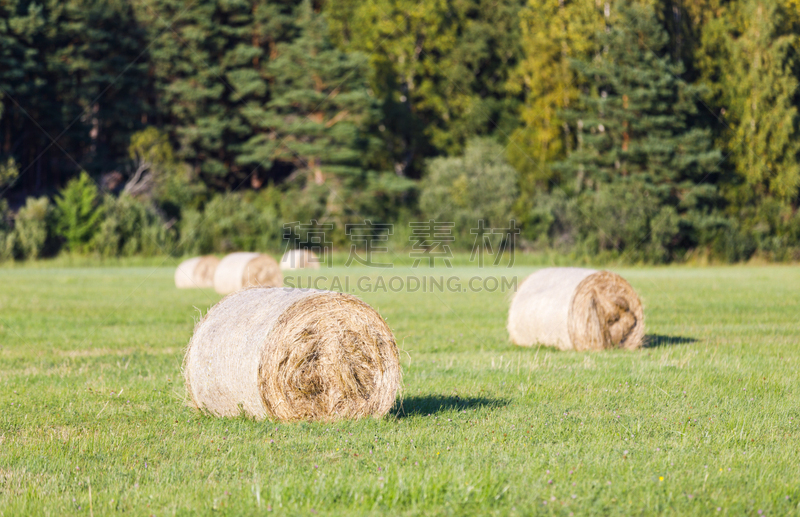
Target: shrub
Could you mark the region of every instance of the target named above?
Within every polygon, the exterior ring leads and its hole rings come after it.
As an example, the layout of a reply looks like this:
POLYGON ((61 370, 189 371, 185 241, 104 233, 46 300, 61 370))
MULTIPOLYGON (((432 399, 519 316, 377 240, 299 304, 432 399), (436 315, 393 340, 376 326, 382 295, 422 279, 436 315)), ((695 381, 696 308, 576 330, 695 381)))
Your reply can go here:
POLYGON ((102 207, 104 218, 93 240, 93 247, 100 255, 108 257, 141 255, 150 256, 173 253, 175 240, 174 231, 169 229, 157 212, 152 206, 136 199, 129 194, 124 192, 117 198, 108 194, 104 197, 102 207))
POLYGON ((79 177, 71 180, 56 199, 57 211, 57 230, 66 240, 67 247, 71 251, 84 251, 93 238, 100 225, 103 212, 99 202, 98 189, 86 172, 82 172, 79 177))
POLYGON ((206 205, 203 212, 187 209, 181 222, 181 248, 184 253, 198 254, 220 252, 263 250, 280 248, 282 237, 282 227, 274 208, 260 199, 246 199, 240 194, 228 193, 215 196, 206 205))
POLYGON ((522 227, 522 237, 528 241, 536 249, 554 249, 563 253, 571 252, 580 238, 584 218, 579 209, 577 199, 568 197, 561 189, 549 193, 545 191, 540 192, 532 199, 532 208, 526 213, 520 214, 520 223, 522 227))
POLYGON ((571 197, 561 190, 540 193, 533 199, 533 207, 523 218, 523 236, 534 243, 534 247, 554 249, 561 253, 571 253, 592 257, 622 257, 626 261, 666 262, 671 260, 682 251, 681 232, 690 233, 691 222, 670 205, 659 206, 654 203, 646 185, 636 182, 621 182, 610 185, 602 185, 596 190, 588 190, 576 197, 571 197))
POLYGON ((26 201, 26 205, 19 210, 15 220, 15 231, 17 244, 22 256, 27 259, 35 259, 41 256, 50 233, 49 229, 51 225, 51 208, 49 200, 45 197, 37 198, 29 197, 26 201))
POLYGON ((454 233, 460 236, 462 244, 471 244, 474 239, 470 234, 470 229, 477 228, 479 220, 483 220, 486 228, 507 228, 512 218, 512 206, 517 196, 517 173, 505 160, 503 147, 491 139, 479 138, 468 142, 463 157, 436 158, 428 162, 426 175, 420 184, 420 209, 424 218, 442 222, 455 222, 454 233))
POLYGON ((206 187, 187 164, 178 161, 172 148, 167 134, 154 127, 149 127, 131 135, 128 151, 132 166, 129 177, 123 190, 139 199, 143 199, 152 202, 171 217, 179 217, 182 208, 195 208, 206 192, 206 187))
POLYGON ((13 157, 7 159, 4 163, 0 164, 0 189, 4 189, 13 185, 19 176, 19 170, 13 157))
POLYGON ((15 234, 11 227, 9 220, 10 216, 7 203, 5 199, 0 199, 0 262, 14 259, 15 238, 15 234))
POLYGON ((361 219, 368 219, 375 223, 392 223, 403 220, 409 219, 408 210, 415 205, 418 183, 407 178, 401 177, 391 172, 378 173, 370 172, 366 176, 361 184, 351 186, 347 189, 352 195, 352 200, 349 204, 361 219))

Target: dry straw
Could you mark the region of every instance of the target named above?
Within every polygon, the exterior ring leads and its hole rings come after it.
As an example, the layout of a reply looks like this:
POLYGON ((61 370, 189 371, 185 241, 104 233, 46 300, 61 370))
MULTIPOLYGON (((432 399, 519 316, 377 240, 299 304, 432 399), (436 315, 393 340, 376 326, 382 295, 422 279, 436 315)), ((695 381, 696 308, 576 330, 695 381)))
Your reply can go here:
POLYGON ((215 305, 197 325, 184 359, 184 373, 187 388, 194 406, 217 416, 234 416, 242 414, 258 419, 269 418, 287 421, 307 420, 322 421, 385 415, 394 405, 401 378, 398 349, 391 330, 376 311, 354 296, 327 291, 280 288, 250 288, 231 294, 215 305))
POLYGON ((281 270, 312 269, 320 269, 319 258, 312 251, 304 249, 296 249, 294 250, 288 250, 283 256, 280 263, 281 270))
POLYGON ((246 287, 280 287, 283 283, 283 277, 278 263, 271 257, 265 254, 242 252, 228 254, 219 264, 214 275, 213 285, 216 291, 221 294, 228 294, 246 287))
POLYGON ((543 345, 556 347, 563 350, 602 350, 612 348, 637 349, 642 346, 645 333, 643 307, 634 289, 620 276, 610 272, 578 268, 547 268, 530 275, 520 286, 511 304, 508 321, 508 330, 512 343, 523 346, 543 345))
POLYGON ((177 267, 174 277, 175 284, 177 288, 204 288, 213 286, 213 280, 216 269, 220 262, 218 258, 210 255, 208 256, 196 257, 185 260, 177 267))

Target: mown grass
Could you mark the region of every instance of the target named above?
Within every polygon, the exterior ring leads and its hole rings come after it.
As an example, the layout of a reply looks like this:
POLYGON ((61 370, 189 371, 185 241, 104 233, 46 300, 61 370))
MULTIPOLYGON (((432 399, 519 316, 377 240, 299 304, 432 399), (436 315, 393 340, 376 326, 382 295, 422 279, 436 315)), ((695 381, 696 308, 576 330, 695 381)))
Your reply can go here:
MULTIPOLYGON (((508 292, 357 292, 388 320, 403 351, 404 389, 402 405, 388 418, 334 424, 285 424, 204 417, 185 405, 180 362, 196 318, 221 297, 210 290, 178 291, 172 285, 172 268, 0 268, 0 515, 144 515, 379 514, 611 515, 694 514, 745 515, 797 513, 800 500, 800 328, 798 321, 800 269, 793 267, 648 268, 621 270, 643 297, 651 346, 638 352, 570 353, 510 346, 504 329, 508 292)), ((526 275, 532 267, 512 269, 388 270, 337 268, 324 272, 329 286, 334 276, 369 277, 374 291, 378 277, 417 275, 451 276, 526 275)))

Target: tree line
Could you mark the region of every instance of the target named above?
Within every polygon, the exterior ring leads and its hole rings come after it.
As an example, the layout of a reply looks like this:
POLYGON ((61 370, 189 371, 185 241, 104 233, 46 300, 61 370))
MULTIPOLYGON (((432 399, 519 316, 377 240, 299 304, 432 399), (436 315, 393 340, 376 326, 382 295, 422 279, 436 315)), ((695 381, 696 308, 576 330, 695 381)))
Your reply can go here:
POLYGON ((238 249, 278 249, 286 238, 308 245, 309 235, 287 235, 284 222, 334 223, 333 244, 349 247, 346 225, 369 221, 378 233, 390 223, 404 227, 413 220, 457 221, 455 246, 467 247, 475 239, 474 228, 507 228, 512 218, 520 229, 517 248, 633 262, 666 262, 702 259, 741 261, 757 257, 780 261, 800 259, 800 145, 797 107, 800 103, 800 3, 796 0, 441 0, 419 3, 408 0, 335 0, 294 2, 273 0, 6 0, 0 10, 0 259, 45 257, 66 250, 107 256, 223 252, 238 249))

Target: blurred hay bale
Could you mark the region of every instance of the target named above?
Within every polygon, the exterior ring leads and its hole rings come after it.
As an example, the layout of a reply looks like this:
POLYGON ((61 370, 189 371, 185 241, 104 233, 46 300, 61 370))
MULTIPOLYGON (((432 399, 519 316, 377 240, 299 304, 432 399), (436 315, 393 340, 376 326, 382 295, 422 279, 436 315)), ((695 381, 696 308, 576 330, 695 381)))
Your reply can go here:
POLYGON ((215 305, 197 325, 184 359, 185 382, 193 405, 216 416, 234 416, 242 414, 258 419, 269 418, 288 421, 305 420, 324 421, 385 415, 394 405, 401 378, 398 349, 391 330, 376 311, 354 296, 327 291, 280 288, 250 288, 231 294, 215 305))
POLYGON ((175 271, 174 280, 177 288, 200 288, 213 287, 213 280, 215 271, 220 262, 219 258, 209 255, 205 256, 191 258, 182 262, 175 271))
POLYGON ((511 342, 523 346, 544 345, 566 350, 602 350, 612 348, 636 349, 642 346, 645 332, 643 308, 638 296, 630 284, 621 277, 611 272, 579 268, 546 268, 531 275, 521 284, 511 304, 507 326, 511 342))
POLYGON ((246 287, 280 287, 283 283, 283 277, 278 263, 268 255, 258 253, 238 252, 227 255, 222 259, 216 269, 214 276, 213 285, 216 291, 221 294, 228 294, 246 287))

